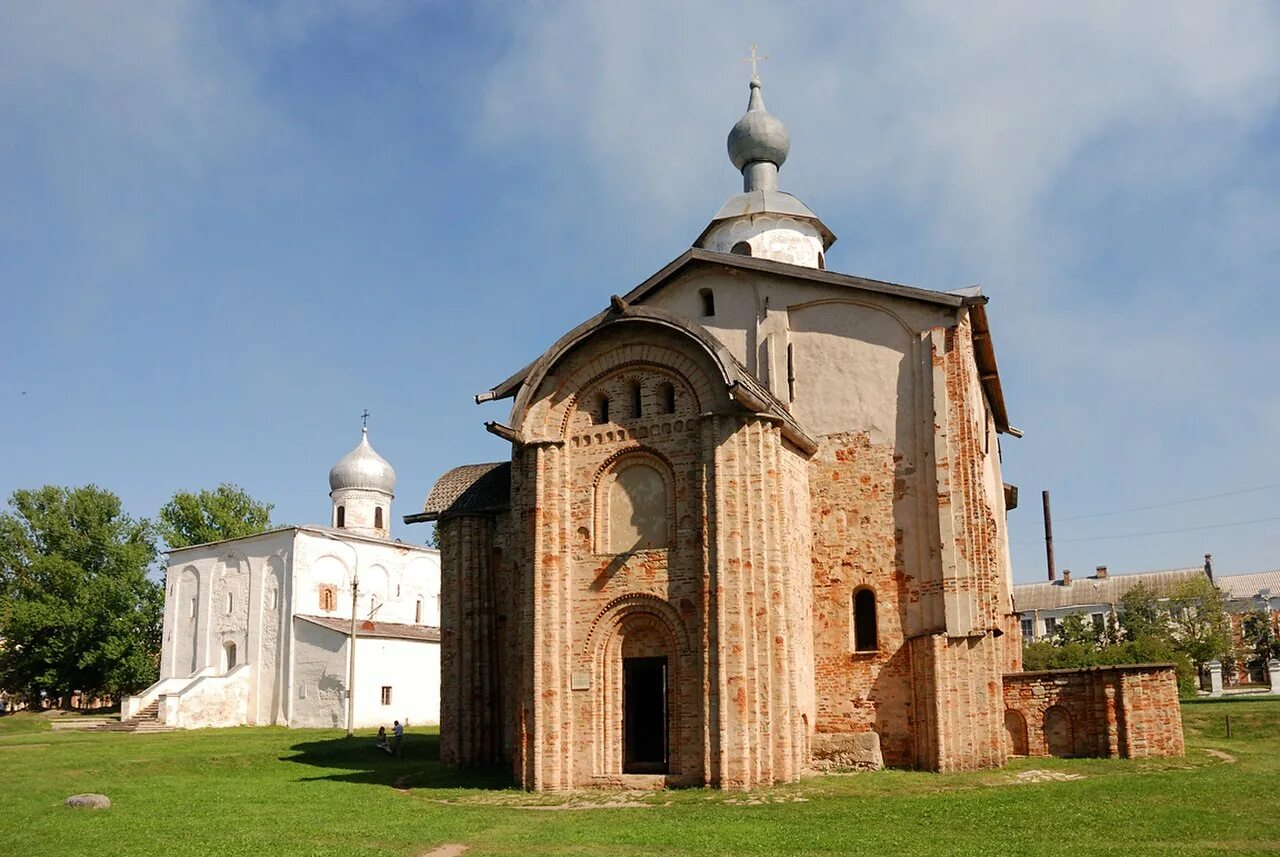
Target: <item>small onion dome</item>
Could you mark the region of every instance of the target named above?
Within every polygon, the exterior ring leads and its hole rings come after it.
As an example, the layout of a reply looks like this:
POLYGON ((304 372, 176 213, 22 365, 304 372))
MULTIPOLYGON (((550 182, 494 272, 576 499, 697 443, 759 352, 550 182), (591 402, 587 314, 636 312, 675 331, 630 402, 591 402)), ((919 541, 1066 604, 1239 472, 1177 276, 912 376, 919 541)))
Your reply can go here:
POLYGON ((732 163, 740 172, 752 162, 769 162, 781 168, 789 153, 789 133, 783 122, 766 110, 761 93, 761 82, 754 78, 750 83, 750 98, 747 112, 737 122, 729 133, 727 143, 728 153, 732 163))
POLYGON ((393 494, 396 481, 396 474, 392 466, 373 449, 367 440, 367 429, 363 429, 360 443, 337 462, 330 471, 329 480, 331 491, 346 489, 367 489, 393 494))

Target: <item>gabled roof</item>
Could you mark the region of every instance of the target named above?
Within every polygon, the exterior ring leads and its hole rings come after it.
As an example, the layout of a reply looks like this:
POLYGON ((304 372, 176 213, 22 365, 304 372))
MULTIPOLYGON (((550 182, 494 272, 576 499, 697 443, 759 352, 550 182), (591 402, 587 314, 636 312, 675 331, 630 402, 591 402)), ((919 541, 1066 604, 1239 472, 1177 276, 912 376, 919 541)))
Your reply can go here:
POLYGON ((1230 598, 1247 599, 1257 596, 1264 590, 1268 590, 1267 598, 1280 598, 1280 570, 1274 570, 1261 572, 1232 575, 1223 575, 1215 577, 1215 581, 1219 588, 1230 598))
POLYGON ((1115 575, 1111 574, 1103 578, 1094 577, 1076 578, 1068 584, 1061 580, 1026 584, 1016 584, 1013 588, 1014 611, 1020 613, 1036 610, 1044 610, 1095 605, 1117 604, 1128 591, 1141 584, 1154 591, 1157 597, 1169 597, 1177 586, 1185 581, 1206 577, 1203 566, 1189 568, 1115 575))
MULTIPOLYGON (((432 642, 440 642, 440 627, 368 620, 363 620, 356 623, 356 637, 397 639, 432 642)), ((349 636, 351 629, 350 620, 333 617, 297 614, 297 618, 338 633, 349 636)))
MULTIPOLYGON (((772 260, 714 252, 692 247, 622 297, 622 302, 634 308, 693 270, 718 267, 771 274, 823 285, 853 289, 953 308, 969 307, 974 326, 975 351, 982 385, 989 401, 998 431, 1008 432, 1010 428, 985 311, 986 297, 978 293, 941 292, 778 262, 772 260)), ((506 398, 516 394, 538 361, 529 364, 490 390, 475 396, 477 403, 506 398)), ((605 310, 575 328, 568 336, 594 327, 612 311, 605 310)))
POLYGON ((409 524, 437 520, 443 517, 465 514, 479 514, 503 510, 509 507, 511 463, 507 461, 464 465, 449 470, 436 481, 427 497, 422 513, 404 516, 404 521, 409 524))

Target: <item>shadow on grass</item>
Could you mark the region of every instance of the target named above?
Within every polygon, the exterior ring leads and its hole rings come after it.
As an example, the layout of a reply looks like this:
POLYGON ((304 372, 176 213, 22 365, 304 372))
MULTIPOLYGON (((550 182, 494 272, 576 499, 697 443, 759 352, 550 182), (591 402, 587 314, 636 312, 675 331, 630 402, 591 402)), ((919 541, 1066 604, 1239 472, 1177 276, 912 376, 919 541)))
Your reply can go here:
POLYGON ((498 767, 492 768, 459 770, 442 765, 439 760, 439 735, 418 735, 406 733, 400 757, 393 757, 375 746, 371 736, 342 737, 328 740, 302 742, 289 747, 296 755, 281 757, 281 761, 314 767, 327 773, 301 777, 301 781, 327 781, 382 785, 399 789, 426 788, 489 789, 496 790, 513 788, 514 784, 509 769, 498 767))

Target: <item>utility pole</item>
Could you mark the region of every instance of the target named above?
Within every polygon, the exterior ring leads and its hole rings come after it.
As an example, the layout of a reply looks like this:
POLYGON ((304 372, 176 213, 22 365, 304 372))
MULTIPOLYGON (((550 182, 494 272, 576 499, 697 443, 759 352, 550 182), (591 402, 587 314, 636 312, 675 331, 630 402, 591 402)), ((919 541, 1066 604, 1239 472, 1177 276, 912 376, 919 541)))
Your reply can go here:
POLYGON ((358 593, 358 573, 353 567, 352 590, 352 605, 349 644, 349 676, 347 694, 347 738, 353 737, 354 731, 354 693, 356 673, 356 644, 358 593))
POLYGON ((1051 582, 1056 579, 1050 504, 1050 495, 1048 490, 1042 490, 1044 528, 1048 577, 1051 582))

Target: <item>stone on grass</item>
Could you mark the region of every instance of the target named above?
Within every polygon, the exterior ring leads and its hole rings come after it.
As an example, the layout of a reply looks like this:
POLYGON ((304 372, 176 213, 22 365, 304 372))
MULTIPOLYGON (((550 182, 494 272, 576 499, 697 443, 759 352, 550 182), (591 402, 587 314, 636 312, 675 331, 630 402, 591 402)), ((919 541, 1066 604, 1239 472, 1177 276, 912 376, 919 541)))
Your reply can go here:
POLYGON ((65 805, 78 808, 97 809, 109 809, 111 806, 111 800, 105 795, 93 793, 83 793, 70 796, 64 800, 65 805))

